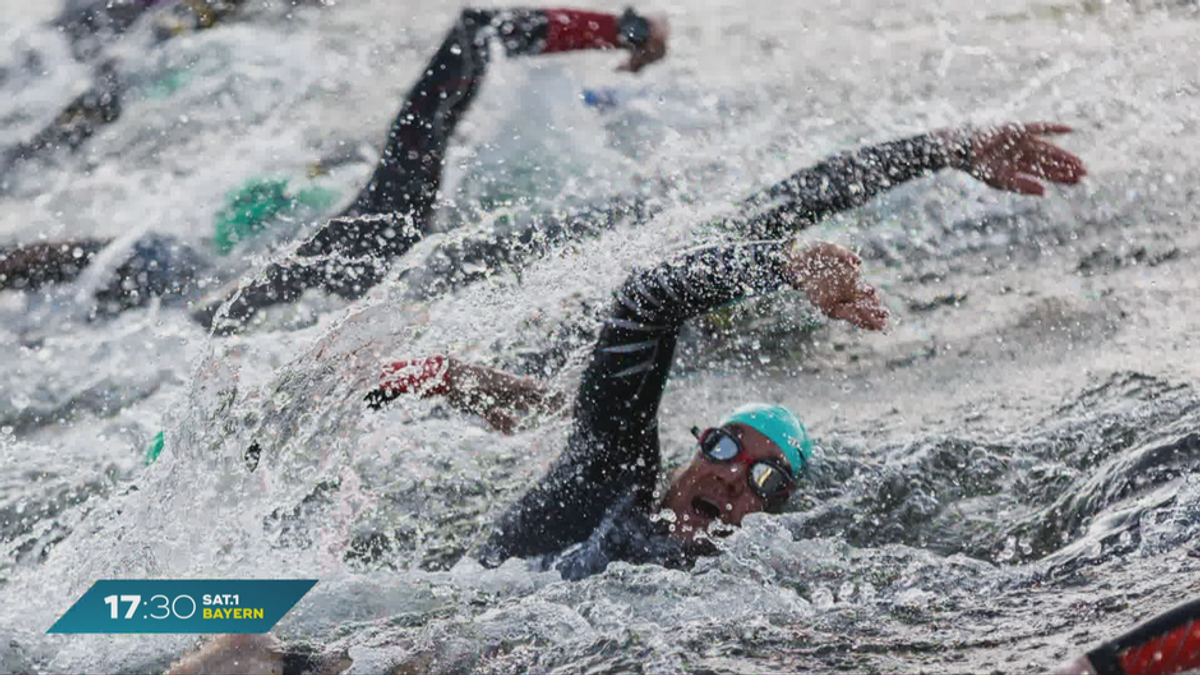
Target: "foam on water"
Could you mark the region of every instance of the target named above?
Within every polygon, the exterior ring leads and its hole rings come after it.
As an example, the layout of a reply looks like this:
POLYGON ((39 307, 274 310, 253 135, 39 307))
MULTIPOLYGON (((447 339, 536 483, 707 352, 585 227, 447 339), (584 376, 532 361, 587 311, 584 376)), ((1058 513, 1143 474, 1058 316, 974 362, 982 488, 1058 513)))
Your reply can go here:
MULTIPOLYGON (((654 193, 666 210, 647 227, 622 226, 514 273, 503 271, 452 296, 412 302, 404 269, 353 306, 311 297, 243 337, 211 339, 177 308, 153 306, 107 322, 82 321, 76 303, 88 280, 57 297, 0 297, 0 578, 0 670, 99 671, 161 668, 198 641, 190 636, 47 636, 42 633, 95 579, 113 577, 317 577, 321 583, 276 629, 279 636, 349 658, 350 672, 686 671, 830 670, 1025 671, 1045 666, 1196 591, 1197 447, 1197 279, 1194 199, 1196 17, 1190 5, 1021 2, 990 10, 959 2, 813 2, 781 13, 776 3, 715 2, 672 8, 672 56, 630 84, 603 53, 496 64, 450 155, 444 223, 489 230, 504 213, 558 208, 609 193, 654 193), (607 292, 631 269, 713 237, 704 222, 744 195, 832 152, 945 125, 1005 120, 1062 119, 1078 129, 1062 142, 1088 161, 1086 184, 1038 200, 999 194, 958 173, 912 183, 811 233, 859 247, 895 318, 890 335, 864 335, 834 324, 794 333, 795 318, 734 317, 737 339, 718 321, 692 326, 660 415, 665 464, 682 465, 692 449, 687 431, 752 396, 798 409, 818 442, 817 469, 786 515, 753 517, 690 573, 621 563, 578 583, 515 561, 486 571, 468 555, 500 511, 543 473, 566 439, 567 421, 552 415, 506 437, 431 401, 400 400, 376 413, 361 402, 385 360, 445 352, 484 364, 509 364, 559 345, 563 321, 577 328, 579 346, 547 373, 553 387, 572 391, 607 292), (581 105, 577 93, 592 86, 652 92, 604 114, 581 105), (160 428, 167 446, 157 463, 142 467, 142 450, 160 428)), ((203 249, 226 191, 265 173, 305 182, 309 163, 353 149, 363 155, 318 180, 350 199, 363 180, 398 102, 457 11, 438 2, 379 2, 259 9, 244 21, 153 46, 135 35, 111 48, 142 93, 80 151, 28 168, 0 203, 0 242, 166 232, 203 249)), ((51 66, 19 110, 0 109, 5 144, 77 94, 80 69, 32 13, 9 13, 3 48, 38 47, 51 66)), ((415 267, 456 229, 424 241, 400 267, 415 267)), ((266 252, 230 261, 229 274, 262 263, 266 252)), ((802 312, 795 299, 755 307, 802 312)))

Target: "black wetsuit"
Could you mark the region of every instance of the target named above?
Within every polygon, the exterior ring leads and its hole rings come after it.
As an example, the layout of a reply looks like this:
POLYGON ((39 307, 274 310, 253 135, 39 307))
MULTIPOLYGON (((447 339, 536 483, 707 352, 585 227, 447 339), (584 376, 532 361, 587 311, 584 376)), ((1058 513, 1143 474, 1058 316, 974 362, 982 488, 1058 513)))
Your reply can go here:
MULTIPOLYGON (((246 0, 185 0, 173 2, 165 0, 68 0, 53 26, 69 40, 73 55, 78 62, 89 65, 93 69, 92 86, 70 102, 50 124, 28 140, 0 152, 0 194, 11 188, 11 173, 32 161, 43 159, 57 151, 75 151, 102 127, 116 121, 122 113, 122 101, 131 86, 130 80, 122 74, 117 60, 106 53, 107 48, 151 10, 170 4, 174 17, 183 21, 171 30, 162 25, 155 33, 158 40, 167 40, 187 26, 196 29, 208 28, 238 8, 246 0)), ((41 59, 33 54, 27 56, 30 68, 38 67, 41 59)), ((6 79, 0 70, 0 84, 6 79)))
MULTIPOLYGON (((732 233, 753 238, 786 236, 804 229, 829 215, 864 204, 886 189, 937 170, 966 163, 969 144, 930 135, 920 135, 836 156, 799 172, 742 202, 736 213, 721 224, 732 233)), ((333 219, 321 233, 322 248, 310 250, 307 243, 293 260, 273 265, 244 291, 229 310, 229 318, 242 321, 260 307, 296 298, 307 288, 318 287, 348 298, 358 297, 381 279, 391 262, 418 242, 427 232, 428 222, 397 214, 333 219)), ((426 299, 461 287, 490 274, 524 265, 566 242, 598 234, 623 222, 638 224, 649 221, 660 209, 656 203, 642 199, 619 199, 607 208, 596 208, 559 215, 549 214, 520 229, 470 238, 438 247, 423 267, 409 272, 409 297, 426 299)))
POLYGON ((635 272, 618 288, 608 320, 604 323, 581 382, 567 448, 538 485, 527 493, 500 519, 479 558, 484 564, 495 565, 508 558, 552 555, 579 543, 556 564, 566 579, 599 572, 613 559, 681 566, 691 562, 689 553, 667 538, 661 526, 650 521, 660 466, 657 412, 672 364, 677 339, 683 322, 750 294, 773 291, 785 283, 782 254, 790 241, 775 241, 701 249, 644 271, 635 272))
MULTIPOLYGON (((358 298, 384 277, 392 262, 432 231, 446 151, 456 126, 469 107, 482 84, 490 59, 489 42, 497 37, 510 58, 605 44, 600 38, 576 32, 566 36, 551 24, 550 12, 566 10, 469 10, 464 10, 408 96, 390 130, 384 153, 369 183, 343 215, 328 222, 287 259, 270 264, 223 309, 221 316, 235 326, 265 306, 295 300, 308 288, 319 288, 349 299, 358 298)), ((616 43, 634 45, 636 28, 646 21, 628 11, 622 18, 616 43)), ((214 307, 196 315, 203 322, 210 321, 214 307)))
MULTIPOLYGON (((237 322, 262 307, 293 300, 309 288, 318 288, 349 298, 357 298, 381 280, 392 260, 406 252, 431 229, 448 145, 455 129, 482 84, 490 57, 490 41, 498 39, 510 57, 580 49, 635 46, 645 39, 641 32, 646 20, 628 11, 620 18, 578 10, 469 10, 464 10, 401 107, 393 123, 381 159, 371 179, 342 217, 333 218, 285 260, 269 265, 233 302, 226 315, 237 322)), ((110 286, 101 291, 101 311, 117 311, 142 304, 153 296, 192 294, 204 271, 203 258, 176 241, 164 246, 164 237, 155 236, 151 247, 135 247, 134 258, 149 250, 160 256, 174 253, 168 265, 163 259, 133 260, 119 268, 110 286), (192 265, 174 285, 143 284, 145 268, 179 268, 179 262, 192 265)), ((26 254, 21 247, 0 251, 0 288, 35 288, 44 283, 69 282, 107 241, 85 240, 58 246, 36 245, 37 255, 26 254), (20 267, 32 264, 46 265, 45 271, 20 267), (84 259, 72 254, 77 248, 87 251, 84 259)), ((99 123, 114 120, 120 111, 118 92, 123 84, 111 61, 100 65, 102 85, 80 97, 59 123, 28 143, 9 152, 17 159, 50 146, 78 147, 99 123)), ((122 30, 157 0, 134 0, 115 4, 106 10, 90 5, 70 16, 69 26, 95 27, 98 34, 122 30)), ((219 305, 213 305, 197 313, 197 318, 208 324, 219 305)))
MULTIPOLYGON (((410 93, 392 127, 383 156, 371 180, 343 217, 332 219, 285 259, 269 264, 223 308, 221 329, 235 330, 260 308, 294 300, 311 287, 352 299, 361 296, 383 278, 391 264, 431 231, 446 148, 454 129, 479 88, 488 65, 488 40, 499 37, 509 55, 527 55, 579 47, 556 36, 557 44, 548 44, 550 24, 545 10, 492 11, 465 10, 410 93)), ((964 162, 967 145, 923 134, 837 156, 804 170, 742 202, 724 225, 735 234, 756 238, 792 234, 832 213, 862 205, 882 191, 909 179, 964 162)), ((423 266, 409 272, 409 297, 428 298, 458 288, 494 272, 519 267, 569 241, 594 235, 622 223, 648 223, 662 207, 654 201, 636 197, 615 199, 609 204, 561 214, 545 214, 520 227, 465 239, 438 247, 423 266)), ((144 275, 125 273, 162 265, 153 261, 133 261, 119 269, 113 283, 103 291, 103 309, 119 311, 164 293, 140 283, 144 275)), ((203 278, 202 258, 174 242, 170 247, 154 246, 153 251, 181 251, 177 259, 196 265, 167 288, 170 294, 194 295, 192 280, 203 278)), ((70 280, 60 272, 79 268, 79 259, 49 260, 56 268, 55 281, 70 280)), ((222 305, 216 302, 196 312, 196 319, 209 326, 222 305)), ((32 272, 5 277, 0 271, 0 288, 21 287, 32 272)), ((639 18, 628 14, 622 18, 620 38, 626 46, 627 23, 639 18)), ((0 262, 20 252, 0 250, 0 262)))
MULTIPOLYGON (((867 147, 854 152, 836 156, 803 170, 739 203, 734 213, 720 224, 733 235, 752 239, 788 237, 835 213, 861 206, 891 187, 938 170, 967 164, 969 143, 949 141, 927 134, 867 147)), ((642 224, 661 211, 659 202, 643 198, 620 198, 608 206, 563 214, 547 214, 517 229, 458 240, 435 248, 423 266, 407 272, 410 298, 424 299, 454 290, 495 272, 519 267, 569 241, 594 236, 621 223, 642 224)))

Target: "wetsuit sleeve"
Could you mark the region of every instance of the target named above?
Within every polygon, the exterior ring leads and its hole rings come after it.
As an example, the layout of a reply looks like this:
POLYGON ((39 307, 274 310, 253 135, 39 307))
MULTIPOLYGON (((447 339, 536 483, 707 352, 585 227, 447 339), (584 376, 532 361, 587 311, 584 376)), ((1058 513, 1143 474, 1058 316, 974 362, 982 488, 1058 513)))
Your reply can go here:
POLYGON ((458 237, 438 245, 420 266, 406 272, 407 296, 414 299, 426 300, 461 288, 493 275, 521 268, 569 242, 595 237, 622 224, 643 224, 662 208, 657 204, 642 198, 617 196, 603 206, 588 206, 571 211, 541 213, 465 237, 458 237))
POLYGON ((12 289, 34 291, 46 285, 64 283, 74 280, 99 252, 111 242, 105 240, 84 239, 51 244, 43 243, 31 244, 10 249, 0 249, 0 290, 12 289))
POLYGON ((606 510, 631 491, 639 507, 650 508, 660 469, 657 412, 671 367, 678 334, 685 321, 748 295, 774 290, 784 284, 783 261, 784 241, 702 249, 645 271, 634 272, 616 292, 610 316, 603 326, 579 388, 568 447, 540 483, 526 494, 502 517, 480 558, 486 564, 498 564, 508 557, 525 557, 554 552, 586 539, 601 521, 606 510))
POLYGON ((406 98, 391 128, 379 163, 368 184, 343 215, 352 216, 401 210, 411 213, 421 223, 427 222, 439 189, 446 148, 456 126, 470 106, 485 77, 490 61, 489 45, 494 37, 509 58, 583 49, 607 49, 619 45, 618 17, 600 13, 571 10, 506 9, 502 10, 465 9, 406 98))
POLYGON ((1098 675, 1154 675, 1192 671, 1200 666, 1200 600, 1194 600, 1155 617, 1131 631, 1094 649, 1086 654, 1086 660, 1098 675))
POLYGON ((941 169, 968 164, 969 140, 945 135, 926 134, 873 146, 830 158, 812 167, 804 169, 744 201, 742 215, 729 223, 732 228, 751 238, 785 237, 816 223, 829 215, 861 206, 882 192, 907 181, 941 169))
POLYGON ((469 108, 487 73, 493 39, 512 57, 580 49, 603 49, 616 46, 637 46, 620 32, 624 18, 574 10, 488 10, 466 9, 461 14, 407 96, 391 126, 381 158, 369 182, 341 217, 330 220, 287 258, 273 264, 242 290, 223 315, 219 309, 220 303, 207 305, 194 314, 194 318, 208 327, 218 315, 226 320, 214 329, 233 331, 260 308, 297 299, 308 288, 318 288, 353 300, 383 279, 392 261, 409 251, 432 228, 447 148, 456 127, 469 108))
POLYGON ((81 146, 101 127, 115 121, 121 114, 121 97, 126 88, 125 80, 118 71, 115 60, 107 60, 96 66, 92 87, 74 99, 56 118, 53 122, 32 138, 0 153, 0 190, 7 189, 7 174, 25 164, 58 150, 75 151, 81 146))
POLYGON ((408 250, 424 236, 409 219, 396 214, 382 214, 348 218, 333 218, 320 231, 291 254, 269 264, 228 298, 203 306, 192 317, 218 334, 235 332, 262 308, 295 301, 309 288, 319 288, 329 293, 351 300, 361 297, 386 276, 392 258, 385 252, 390 249, 408 250))

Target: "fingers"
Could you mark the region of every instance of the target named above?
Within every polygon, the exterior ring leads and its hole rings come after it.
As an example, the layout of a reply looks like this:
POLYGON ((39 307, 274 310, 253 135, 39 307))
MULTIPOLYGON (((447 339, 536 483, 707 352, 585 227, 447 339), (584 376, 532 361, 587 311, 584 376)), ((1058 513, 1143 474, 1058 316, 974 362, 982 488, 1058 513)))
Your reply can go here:
POLYGON ((853 325, 870 330, 881 330, 886 327, 889 312, 883 305, 874 286, 866 285, 863 289, 858 299, 852 305, 854 309, 854 318, 853 325))
POLYGON ((489 425, 502 433, 509 435, 513 434, 516 429, 517 425, 515 418, 505 413, 494 408, 492 408, 484 411, 481 415, 489 425))
POLYGON ((1031 123, 1009 123, 980 127, 977 132, 985 139, 990 139, 998 137, 1017 135, 1058 135, 1072 132, 1073 128, 1068 125, 1049 122, 1033 122, 1031 123))
POLYGON ((880 330, 886 327, 888 314, 874 286, 861 283, 859 272, 855 269, 836 282, 819 290, 816 297, 810 296, 816 306, 828 316, 834 319, 846 321, 858 327, 870 330, 880 330))
POLYGON ((1067 184, 1078 184, 1087 171, 1081 167, 1075 167, 1058 163, 1050 164, 1043 163, 1033 168, 1023 171, 1056 183, 1067 184))
POLYGON ((627 61, 616 68, 617 72, 624 72, 637 73, 645 67, 659 58, 642 50, 639 50, 632 53, 627 61))
POLYGON ((831 254, 840 262, 851 267, 855 270, 861 269, 862 261, 858 255, 846 248, 839 246, 832 246, 831 254))
POLYGON ((996 188, 1016 193, 1037 196, 1043 196, 1045 191, 1044 187, 1035 180, 1017 173, 1011 173, 1006 175, 994 178, 989 184, 996 188))
POLYGON ((1039 139, 1030 139, 1020 157, 1017 168, 1021 172, 1034 174, 1056 182, 1073 184, 1078 182, 1087 172, 1082 160, 1074 154, 1039 139))
POLYGON ((1033 178, 1038 178, 1061 184, 1077 184, 1087 173, 1083 161, 1076 155, 1032 135, 1031 130, 1059 133, 1070 128, 1063 125, 1037 123, 1013 136, 999 135, 981 150, 970 173, 995 188, 1030 195, 1043 195, 1046 189, 1033 178))
POLYGON ((837 268, 841 266, 847 266, 855 270, 861 268, 862 261, 857 255, 845 247, 825 242, 818 242, 810 247, 809 251, 813 261, 814 270, 837 268))
POLYGON ((1025 131, 1032 134, 1045 135, 1056 135, 1061 134, 1070 133, 1074 130, 1069 125, 1045 122, 1038 122, 1034 123, 1029 123, 1022 125, 1025 131))
POLYGON ((838 304, 827 314, 832 318, 845 321, 857 327, 869 330, 881 330, 886 327, 889 313, 882 305, 877 297, 868 300, 864 299, 847 303, 838 304))
POLYGON ((637 73, 646 66, 665 57, 667 50, 667 43, 670 31, 668 22, 665 16, 650 18, 650 34, 646 42, 632 52, 629 59, 618 67, 616 71, 637 73))

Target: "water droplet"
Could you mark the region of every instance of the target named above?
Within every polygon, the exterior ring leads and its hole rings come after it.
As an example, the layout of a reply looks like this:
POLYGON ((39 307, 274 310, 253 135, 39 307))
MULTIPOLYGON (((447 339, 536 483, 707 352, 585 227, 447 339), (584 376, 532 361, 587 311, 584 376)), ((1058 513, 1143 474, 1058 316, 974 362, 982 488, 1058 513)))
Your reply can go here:
POLYGON ((1016 537, 1010 536, 1006 539, 1004 548, 997 556, 997 560, 1000 562, 1009 562, 1015 557, 1016 551, 1016 537))
POLYGON ((31 401, 30 397, 23 392, 15 393, 11 398, 11 402, 14 408, 19 411, 22 411, 30 405, 31 401))

